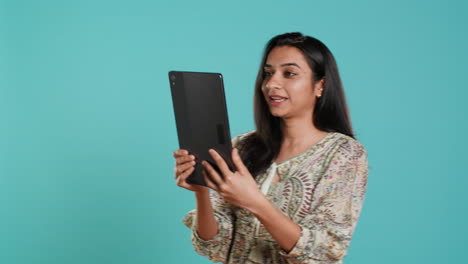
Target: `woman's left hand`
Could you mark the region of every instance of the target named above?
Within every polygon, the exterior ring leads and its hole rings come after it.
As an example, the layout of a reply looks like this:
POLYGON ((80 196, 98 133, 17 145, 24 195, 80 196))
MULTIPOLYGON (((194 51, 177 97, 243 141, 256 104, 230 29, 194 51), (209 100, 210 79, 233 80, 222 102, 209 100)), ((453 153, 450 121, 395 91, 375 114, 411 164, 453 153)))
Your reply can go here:
POLYGON ((259 200, 263 194, 258 187, 254 179, 242 161, 236 148, 234 148, 232 154, 232 160, 237 169, 237 171, 233 173, 229 168, 223 158, 214 150, 210 149, 209 152, 215 161, 222 174, 222 176, 218 174, 218 173, 208 162, 204 161, 202 163, 205 169, 203 173, 208 187, 218 192, 222 196, 225 201, 242 208, 249 210, 251 210, 259 200))

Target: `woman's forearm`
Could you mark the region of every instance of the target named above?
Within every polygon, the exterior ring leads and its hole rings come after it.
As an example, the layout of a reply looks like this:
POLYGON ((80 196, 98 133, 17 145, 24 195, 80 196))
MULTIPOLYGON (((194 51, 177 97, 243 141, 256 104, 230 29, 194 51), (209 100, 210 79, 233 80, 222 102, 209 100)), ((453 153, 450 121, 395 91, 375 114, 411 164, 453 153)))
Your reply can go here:
POLYGON ((214 237, 218 232, 218 223, 214 217, 212 205, 209 196, 209 190, 205 190, 207 191, 195 192, 196 202, 197 217, 196 226, 199 237, 205 240, 208 240, 214 237))
POLYGON ((283 249, 287 252, 294 248, 300 236, 301 232, 301 227, 294 222, 275 207, 271 203, 266 197, 262 196, 263 198, 258 200, 259 202, 252 208, 247 208, 264 226, 281 247, 283 249))

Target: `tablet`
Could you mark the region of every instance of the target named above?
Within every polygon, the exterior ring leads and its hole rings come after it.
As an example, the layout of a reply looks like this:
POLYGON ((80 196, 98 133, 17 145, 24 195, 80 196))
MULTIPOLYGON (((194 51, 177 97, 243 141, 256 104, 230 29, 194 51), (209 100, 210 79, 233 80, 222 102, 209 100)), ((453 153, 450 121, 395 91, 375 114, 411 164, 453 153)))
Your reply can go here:
POLYGON ((206 186, 202 172, 204 168, 200 161, 207 160, 218 172, 222 178, 222 174, 208 151, 211 148, 215 150, 223 157, 231 171, 235 171, 231 156, 232 147, 224 89, 223 78, 222 74, 218 73, 173 71, 169 71, 169 77, 178 138, 179 144, 179 148, 188 150, 190 154, 195 156, 196 163, 194 172, 187 179, 187 183, 206 186))

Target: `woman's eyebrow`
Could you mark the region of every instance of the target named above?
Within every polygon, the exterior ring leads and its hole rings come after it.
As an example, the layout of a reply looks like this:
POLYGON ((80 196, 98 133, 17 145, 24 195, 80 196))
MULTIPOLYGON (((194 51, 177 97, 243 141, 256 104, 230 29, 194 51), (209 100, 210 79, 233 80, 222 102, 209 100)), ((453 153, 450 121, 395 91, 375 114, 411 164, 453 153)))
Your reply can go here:
MULTIPOLYGON (((286 63, 279 65, 283 67, 288 66, 295 66, 301 69, 301 68, 298 64, 291 62, 290 63, 286 63)), ((273 65, 267 64, 265 64, 264 68, 271 68, 272 66, 273 65)))

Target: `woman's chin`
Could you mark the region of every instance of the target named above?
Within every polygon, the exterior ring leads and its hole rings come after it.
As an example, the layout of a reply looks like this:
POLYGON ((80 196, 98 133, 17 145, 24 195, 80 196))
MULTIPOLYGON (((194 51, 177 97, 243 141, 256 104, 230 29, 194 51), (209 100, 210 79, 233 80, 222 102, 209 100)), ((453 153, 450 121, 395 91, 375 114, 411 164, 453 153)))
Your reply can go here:
POLYGON ((284 113, 274 112, 270 112, 272 116, 280 118, 284 116, 284 113))

